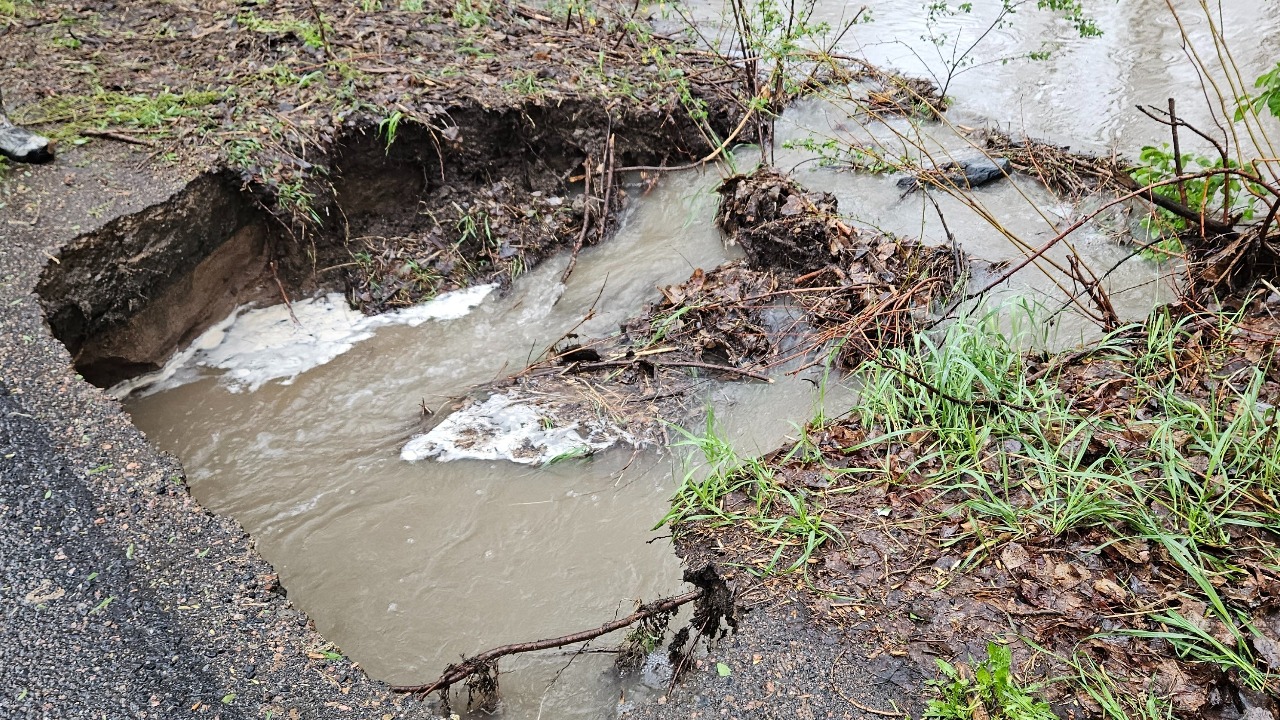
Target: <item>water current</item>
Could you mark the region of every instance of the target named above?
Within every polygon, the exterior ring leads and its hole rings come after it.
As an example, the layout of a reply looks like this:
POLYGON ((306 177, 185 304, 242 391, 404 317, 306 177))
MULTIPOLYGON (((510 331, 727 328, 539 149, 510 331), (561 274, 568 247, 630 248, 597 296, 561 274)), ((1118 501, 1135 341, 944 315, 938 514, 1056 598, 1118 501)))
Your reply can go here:
MULTIPOLYGON (((375 677, 397 683, 428 680, 461 655, 509 642, 553 636, 593 626, 630 611, 633 602, 679 592, 680 565, 661 531, 654 531, 681 467, 669 451, 614 449, 590 458, 537 467, 475 460, 404 462, 399 450, 421 428, 420 405, 439 410, 470 388, 519 369, 595 307, 595 316, 577 331, 586 336, 606 335, 655 296, 655 285, 676 283, 735 256, 713 225, 717 169, 667 175, 649 192, 634 184, 616 238, 584 251, 566 288, 556 282, 568 259, 555 257, 519 279, 507 294, 478 292, 439 299, 413 315, 370 323, 328 298, 296 303, 300 327, 281 308, 242 312, 206 337, 171 368, 171 376, 128 397, 127 409, 153 442, 183 459, 193 493, 208 509, 235 518, 251 533, 296 603, 311 615, 321 633, 375 677)), ((948 92, 956 98, 955 123, 991 124, 1086 148, 1134 153, 1141 144, 1162 140, 1160 129, 1130 109, 1136 103, 1162 104, 1171 94, 1185 99, 1185 115, 1195 117, 1199 87, 1161 0, 1090 4, 1106 35, 1082 41, 1061 24, 1029 13, 994 33, 981 59, 1016 54, 1053 40, 1060 48, 1046 63, 994 64, 958 75, 948 92)), ((605 655, 580 656, 557 679, 570 657, 549 652, 504 663, 503 717, 611 717, 619 704, 654 690, 618 682, 605 655)), ((905 196, 890 178, 820 169, 806 151, 779 149, 776 162, 810 187, 836 193, 843 211, 867 226, 942 243, 947 234, 921 193, 905 196)), ((813 411, 813 384, 789 377, 774 383, 707 385, 707 399, 742 452, 769 450, 813 411)), ((938 71, 917 3, 873 2, 874 22, 857 26, 844 42, 846 51, 911 72, 938 71)), ((1083 210, 1059 202, 1025 178, 977 189, 971 196, 1031 247, 1044 242, 1083 210)), ((911 132, 910 126, 862 126, 834 103, 802 102, 779 123, 780 142, 809 136, 891 140, 911 132)), ((964 203, 938 196, 947 227, 967 253, 990 262, 1018 258, 1023 252, 964 203)), ((1121 314, 1136 318, 1167 297, 1166 269, 1139 257, 1122 265, 1108 281, 1121 314)), ((1271 2, 1223 2, 1229 26, 1268 31, 1246 43, 1245 73, 1263 70, 1280 49, 1280 7, 1271 2)), ((1107 269, 1129 254, 1100 224, 1075 238, 1080 254, 1096 268, 1107 269)), ((1061 299, 1048 277, 1034 266, 1019 274, 1009 291, 1050 305, 1061 299)), ((923 144, 939 153, 964 153, 968 142, 950 130, 933 126, 923 144)), ((1094 331, 1079 317, 1064 316, 1057 328, 1058 342, 1076 342, 1094 331)), ((955 20, 951 32, 981 32, 981 12, 955 20)), ((843 3, 821 3, 817 12, 833 21, 849 11, 843 3)), ((692 11, 710 23, 719 5, 698 5, 692 11)))

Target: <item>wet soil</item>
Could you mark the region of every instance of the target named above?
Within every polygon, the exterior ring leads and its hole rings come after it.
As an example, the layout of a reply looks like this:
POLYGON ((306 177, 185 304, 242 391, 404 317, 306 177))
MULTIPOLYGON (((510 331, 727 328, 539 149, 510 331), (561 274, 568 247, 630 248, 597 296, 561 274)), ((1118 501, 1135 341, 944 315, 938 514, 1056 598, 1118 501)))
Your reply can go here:
MULTIPOLYGON (((759 536, 743 524, 692 522, 675 527, 687 562, 713 561, 739 568, 739 592, 749 606, 763 607, 771 618, 784 607, 832 633, 848 633, 847 656, 854 663, 889 663, 908 675, 936 677, 936 662, 959 663, 963 674, 987 656, 989 641, 1009 643, 1019 677, 1044 683, 1037 688, 1059 718, 1097 717, 1105 713, 1095 698, 1068 682, 1085 668, 1104 668, 1117 695, 1154 698, 1177 717, 1270 718, 1277 714, 1277 639, 1280 635, 1280 580, 1274 560, 1276 540, 1274 486, 1239 491, 1219 485, 1241 475, 1208 466, 1207 450, 1184 435, 1174 438, 1191 469, 1211 488, 1207 494, 1259 519, 1226 526, 1221 537, 1173 541, 1125 527, 1121 514, 1061 530, 1010 526, 976 510, 982 501, 930 480, 945 471, 929 453, 933 439, 927 430, 873 441, 883 429, 846 418, 804 429, 805 440, 761 458, 777 483, 790 492, 821 499, 822 515, 843 538, 809 559, 802 572, 779 575, 769 569, 792 561, 803 545, 759 536), (1242 671, 1195 660, 1159 635, 1176 627, 1177 618, 1243 653, 1262 675, 1257 687, 1242 671), (1184 547, 1223 561, 1209 579, 1212 595, 1188 574, 1184 547), (1248 637, 1239 640, 1213 609, 1213 602, 1225 602, 1248 637)), ((1066 444, 1086 458, 1114 457, 1143 458, 1160 440, 1160 419, 1178 410, 1151 396, 1151 383, 1174 382, 1178 397, 1205 409, 1226 405, 1224 423, 1240 413, 1266 413, 1280 398, 1280 382, 1273 365, 1277 324, 1275 299, 1256 300, 1242 311, 1243 321, 1224 334, 1219 317, 1193 315, 1179 342, 1152 376, 1132 372, 1160 321, 1134 327, 1111 346, 1052 355, 1032 351, 1026 358, 1026 375, 1050 378, 1050 386, 1096 422, 1117 421, 1121 430, 1066 444), (1264 368, 1254 401, 1228 399, 1246 390, 1245 369, 1264 368)), ((1031 509, 1044 486, 1017 473, 1023 445, 1016 437, 992 437, 985 462, 1004 485, 987 498, 1007 500, 1013 513, 1031 509)), ((1146 500, 1167 529, 1176 533, 1184 507, 1157 488, 1146 500)), ((919 717, 921 701, 931 696, 917 688, 874 714, 919 717)), ((750 512, 762 499, 734 491, 722 502, 725 513, 750 512)), ((730 695, 710 672, 681 692, 730 695)), ((1137 470, 1139 484, 1165 482, 1157 469, 1137 470)), ((970 398, 968 412, 997 414, 1001 409, 970 398)), ((723 657, 742 663, 746 652, 730 645, 723 657)), ((903 372, 901 384, 925 388, 919 378, 903 372)), ((1054 509, 1067 514, 1073 509, 1064 497, 1054 509)), ((1118 501, 1114 487, 1101 500, 1118 501)))

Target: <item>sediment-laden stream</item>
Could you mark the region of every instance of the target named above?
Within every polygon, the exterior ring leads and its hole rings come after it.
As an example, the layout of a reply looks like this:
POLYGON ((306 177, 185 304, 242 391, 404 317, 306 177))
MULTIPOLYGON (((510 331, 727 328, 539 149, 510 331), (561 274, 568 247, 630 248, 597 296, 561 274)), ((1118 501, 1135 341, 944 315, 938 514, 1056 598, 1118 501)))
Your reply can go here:
MULTIPOLYGON (((358 317, 322 303, 295 303, 298 325, 282 307, 247 313, 203 338, 185 368, 127 401, 128 411, 153 441, 184 459, 193 493, 210 509, 236 517, 257 539, 258 549, 275 565, 290 596, 313 617, 322 633, 375 677, 405 683, 423 680, 462 655, 509 641, 554 636, 589 627, 631 610, 631 602, 677 592, 681 569, 667 539, 651 529, 664 512, 675 469, 670 454, 619 448, 591 458, 532 468, 502 461, 404 462, 399 450, 422 427, 420 404, 438 410, 473 387, 518 370, 593 309, 595 315, 577 330, 585 336, 606 334, 650 297, 654 285, 682 281, 695 267, 713 267, 731 256, 712 225, 714 172, 671 177, 636 201, 608 246, 585 249, 562 295, 557 281, 567 259, 558 257, 518 280, 509 295, 490 298, 461 318, 428 320, 417 327, 386 325, 362 341, 358 317), (298 369, 336 355, 331 361, 300 373, 298 369)), ((507 716, 591 717, 612 712, 621 691, 609 678, 609 656, 582 656, 547 689, 570 656, 551 653, 506 663, 503 670, 526 668, 503 679, 507 716)), ((779 442, 788 418, 802 422, 811 410, 807 383, 792 378, 760 391, 732 388, 718 394, 726 416, 763 449, 779 442)))
MULTIPOLYGON (((652 526, 664 513, 680 457, 655 449, 616 448, 593 457, 533 468, 500 461, 404 462, 399 450, 424 427, 419 405, 441 412, 472 388, 517 371, 593 311, 576 332, 587 338, 608 334, 654 296, 654 286, 682 282, 696 267, 709 269, 732 257, 712 223, 716 171, 670 174, 648 192, 636 184, 616 238, 584 251, 566 288, 557 282, 568 258, 553 258, 469 311, 408 326, 391 322, 351 340, 349 348, 316 367, 255 381, 245 358, 260 366, 305 365, 318 348, 305 341, 274 357, 253 342, 314 334, 313 317, 302 311, 296 324, 283 309, 255 335, 243 331, 248 314, 193 355, 187 369, 126 402, 135 422, 160 446, 183 459, 194 495, 209 509, 236 517, 252 535, 294 601, 308 612, 324 635, 376 678, 405 683, 426 680, 459 656, 502 643, 557 635, 599 624, 631 609, 631 602, 677 592, 680 563, 652 526), (198 366, 226 336, 244 344, 244 353, 222 344, 217 368, 198 366)), ((961 73, 949 91, 959 99, 956 117, 990 119, 1099 148, 1118 141, 1127 152, 1160 134, 1124 110, 1135 102, 1160 103, 1175 88, 1185 95, 1192 80, 1180 71, 1132 73, 1152 63, 1168 69, 1178 57, 1176 28, 1146 26, 1138 3, 1125 3, 1098 16, 1108 40, 1081 40, 1036 19, 992 35, 997 50, 1023 53, 1041 32, 1060 40, 1062 53, 1048 65, 1020 64, 961 73)), ((971 256, 994 263, 1024 256, 1010 235, 1036 247, 1082 211, 1021 177, 976 190, 971 194, 1008 232, 1003 234, 955 197, 935 196, 947 226, 921 194, 906 195, 889 177, 817 169, 812 152, 779 147, 777 165, 796 169, 801 183, 836 195, 845 214, 882 231, 945 244, 948 230, 971 256)), ((611 715, 620 698, 645 689, 618 684, 606 656, 571 657, 550 653, 508 662, 503 680, 504 717, 594 717, 611 715)), ((746 450, 768 449, 812 411, 813 385, 781 376, 775 384, 707 384, 705 398, 746 450)), ((779 125, 779 143, 813 136, 891 143, 917 131, 909 125, 860 124, 837 104, 811 101, 794 108, 779 125)), ((1107 280, 1120 315, 1136 319, 1168 297, 1167 267, 1134 257, 1107 280)), ((901 38, 916 43, 919 11, 876 7, 876 20, 846 41, 870 58, 913 66, 901 38)), ((1105 270, 1131 254, 1108 235, 1127 232, 1124 219, 1076 235, 1076 247, 1090 264, 1105 270)), ((1062 297, 1034 266, 1017 276, 1008 291, 1051 306, 1062 297)), ((971 150, 963 136, 934 125, 919 142, 944 157, 971 150)), ((1052 335, 1058 343, 1075 343, 1093 331, 1088 322, 1067 314, 1052 335)), ((1259 54, 1276 43, 1271 36, 1257 45, 1259 54)), ((739 152, 739 163, 752 163, 751 152, 739 152)))

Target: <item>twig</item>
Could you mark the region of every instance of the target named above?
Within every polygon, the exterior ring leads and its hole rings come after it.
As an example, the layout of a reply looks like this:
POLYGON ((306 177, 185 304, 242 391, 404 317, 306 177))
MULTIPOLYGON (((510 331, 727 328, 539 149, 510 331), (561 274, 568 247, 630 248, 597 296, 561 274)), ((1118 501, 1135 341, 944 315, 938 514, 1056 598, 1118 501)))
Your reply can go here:
POLYGON ((594 171, 592 159, 588 156, 585 161, 582 226, 571 252, 570 259, 560 279, 561 285, 565 284, 576 266, 578 255, 585 241, 586 236, 591 224, 592 213, 591 208, 591 196, 590 192, 591 178, 594 171))
POLYGON ((276 285, 287 308, 290 316, 294 324, 300 326, 301 324, 293 309, 292 305, 288 297, 284 287, 278 276, 276 263, 274 260, 269 263, 269 267, 276 285))
POLYGON ((605 170, 603 196, 603 205, 597 226, 597 243, 602 242, 608 229, 611 210, 615 157, 614 153, 615 143, 615 136, 612 130, 612 118, 610 114, 607 137, 605 161, 604 166, 605 170))
POLYGON ((311 9, 315 19, 320 39, 326 54, 330 61, 337 60, 334 53, 327 37, 324 20, 314 0, 308 0, 311 9))
MULTIPOLYGON (((1034 262, 1054 246, 1109 209, 1124 202, 1140 197, 1148 199, 1156 198, 1177 205, 1176 203, 1153 193, 1154 188, 1176 184, 1180 180, 1205 178, 1217 175, 1244 175, 1238 171, 1230 168, 1218 168, 1188 175, 1182 178, 1166 180, 1133 190, 1106 203, 1078 220, 1049 240, 980 289, 965 296, 960 302, 972 300, 986 294, 987 292, 1009 280, 1016 274, 1034 262)), ((1222 224, 1206 219, 1206 227, 1217 226, 1222 224)), ((1225 235, 1235 233, 1233 226, 1226 226, 1225 235)), ((1122 184, 1125 176, 1118 174, 1115 179, 1122 184)), ((1127 179, 1131 185, 1136 185, 1132 179, 1127 179)), ((1192 219, 1200 217, 1196 215, 1192 219)))
MULTIPOLYGON (((1174 157, 1175 175, 1180 177, 1183 173, 1183 168, 1178 131, 1179 123, 1176 115, 1175 98, 1171 97, 1168 100, 1168 113, 1170 121, 1169 125, 1171 130, 1172 142, 1174 157)), ((1185 183, 1179 182, 1177 186, 1180 200, 1183 206, 1189 206, 1185 183)))
MULTIPOLYGON (((581 326, 595 317, 595 310, 609 279, 609 275, 607 273, 598 292, 590 307, 578 322, 550 344, 546 348, 540 356, 539 362, 556 360, 559 356, 555 352, 556 345, 574 335, 581 326)), ((535 362, 530 361, 523 372, 529 371, 535 362)))
POLYGON ((154 149, 158 147, 154 142, 141 138, 136 138, 120 133, 110 131, 86 129, 78 131, 79 135, 99 138, 134 145, 146 147, 154 149))
POLYGON ((643 606, 632 614, 605 624, 597 628, 560 637, 530 642, 505 645, 488 650, 447 667, 437 680, 427 684, 390 686, 393 692, 427 695, 437 691, 446 690, 453 685, 486 668, 494 661, 504 656, 554 648, 588 641, 656 615, 668 612, 702 597, 705 591, 700 588, 681 595, 660 600, 643 606))
MULTIPOLYGON (((654 362, 655 367, 661 366, 698 368, 736 374, 769 383, 774 383, 773 379, 766 375, 735 367, 694 361, 671 360, 671 361, 654 362)), ((620 360, 589 363, 580 363, 576 368, 581 371, 613 368, 626 367, 634 364, 636 360, 620 360)))

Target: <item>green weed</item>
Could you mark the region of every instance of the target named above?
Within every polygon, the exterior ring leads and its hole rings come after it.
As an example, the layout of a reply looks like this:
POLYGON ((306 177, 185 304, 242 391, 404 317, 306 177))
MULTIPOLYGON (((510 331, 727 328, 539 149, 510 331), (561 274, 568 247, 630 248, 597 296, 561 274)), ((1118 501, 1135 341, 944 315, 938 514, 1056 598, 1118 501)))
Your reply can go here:
POLYGON ((224 99, 227 93, 219 91, 189 91, 181 93, 161 92, 153 95, 124 93, 99 89, 90 95, 72 95, 56 96, 22 109, 14 118, 15 122, 28 125, 45 124, 62 124, 51 136, 58 139, 75 137, 81 129, 125 128, 149 131, 162 134, 180 118, 207 118, 208 107, 224 99))
POLYGON ((475 29, 490 24, 492 16, 492 4, 487 0, 456 0, 452 17, 461 28, 468 29, 475 29))
MULTIPOLYGON (((1236 175, 1215 174, 1207 177, 1189 178, 1179 184, 1162 185, 1153 188, 1152 192, 1173 200, 1185 199, 1186 205, 1193 210, 1211 215, 1224 215, 1237 216, 1246 221, 1255 217, 1259 200, 1264 191, 1258 186, 1246 182, 1236 175)), ((1193 174, 1228 168, 1239 170, 1239 163, 1232 159, 1212 158, 1192 153, 1184 153, 1177 159, 1168 143, 1160 146, 1144 146, 1140 151, 1138 165, 1129 172, 1134 180, 1144 186, 1153 185, 1176 177, 1179 159, 1183 174, 1193 174)), ((1190 222, 1163 209, 1157 209, 1141 222, 1152 238, 1165 238, 1171 244, 1157 248, 1170 253, 1182 251, 1180 243, 1175 244, 1177 234, 1190 228, 1190 222)))
POLYGON ((399 125, 405 116, 399 111, 393 111, 378 124, 379 132, 383 137, 385 141, 385 151, 389 154, 389 149, 396 139, 399 125))
POLYGON ((280 20, 270 20, 262 18, 252 11, 248 10, 237 15, 236 20, 239 25, 248 31, 268 35, 292 35, 302 41, 306 47, 314 49, 327 49, 326 33, 333 29, 314 22, 310 22, 288 17, 280 20))
POLYGON ((804 570, 816 551, 829 542, 844 540, 841 531, 824 518, 822 507, 812 495, 786 489, 776 481, 772 469, 761 458, 740 456, 718 429, 713 411, 708 410, 705 431, 699 434, 674 425, 673 430, 683 438, 674 446, 694 449, 701 454, 705 463, 700 467, 688 467, 672 500, 671 509, 655 528, 669 526, 676 530, 691 523, 703 523, 712 528, 740 524, 775 542, 777 546, 771 558, 759 568, 748 568, 752 573, 768 575, 804 570), (729 507, 728 498, 735 494, 746 497, 746 505, 729 507))
POLYGON ((33 4, 33 0, 0 0, 0 25, 7 26, 13 23, 20 18, 28 15, 33 4))
POLYGON ((853 416, 857 425, 870 431, 866 440, 848 450, 874 453, 891 445, 910 446, 915 459, 907 468, 894 467, 887 452, 882 466, 854 470, 893 483, 924 482, 953 499, 960 512, 973 520, 946 544, 970 543, 967 563, 980 562, 999 542, 1028 537, 1060 536, 1099 527, 1118 539, 1136 538, 1157 544, 1202 595, 1214 620, 1222 623, 1233 641, 1219 640, 1172 609, 1148 611, 1148 620, 1164 628, 1126 630, 1128 635, 1169 641, 1182 656, 1236 672, 1251 688, 1273 687, 1276 679, 1261 670, 1249 650, 1247 624, 1217 588, 1249 573, 1231 559, 1235 544, 1250 531, 1280 526, 1280 427, 1273 409, 1261 402, 1268 367, 1249 365, 1220 380, 1216 392, 1189 394, 1188 379, 1211 373, 1229 359, 1237 318, 1225 315, 1174 318, 1162 309, 1140 326, 1124 328, 1098 345, 1094 357, 1110 363, 1133 395, 1130 408, 1159 408, 1159 413, 1101 416, 1080 412, 1051 376, 1031 378, 1019 333, 1002 328, 995 315, 957 322, 937 336, 920 334, 912 347, 887 351, 855 373, 863 394, 853 416), (1117 437, 1145 438, 1145 442, 1117 444, 1117 437), (1117 337, 1137 335, 1146 341, 1118 342, 1117 337))
POLYGON ((940 659, 935 660, 945 679, 929 681, 942 697, 929 700, 924 717, 939 720, 1058 720, 1049 705, 1032 694, 1036 690, 1036 686, 1024 686, 1018 683, 1012 674, 1012 654, 1009 648, 990 641, 987 646, 987 658, 972 668, 972 673, 963 673, 955 666, 940 659))
POLYGON ((560 453, 550 458, 543 463, 543 467, 547 467, 570 460, 588 457, 594 452, 590 446, 581 445, 560 453))
POLYGON ((1122 634, 1143 638, 1163 640, 1171 645, 1180 658, 1191 661, 1209 663, 1232 673, 1248 688, 1257 692, 1273 692, 1280 687, 1280 676, 1269 674, 1260 669, 1252 653, 1244 643, 1225 643, 1200 625, 1173 609, 1151 615, 1151 620, 1162 625, 1163 629, 1154 631, 1133 629, 1124 630, 1122 634))
POLYGON ((1107 720, 1173 720, 1173 706, 1167 699, 1149 691, 1138 697, 1134 697, 1121 690, 1113 677, 1103 668, 1085 656, 1067 662, 1077 673, 1076 677, 1066 679, 1082 690, 1097 703, 1107 720))

